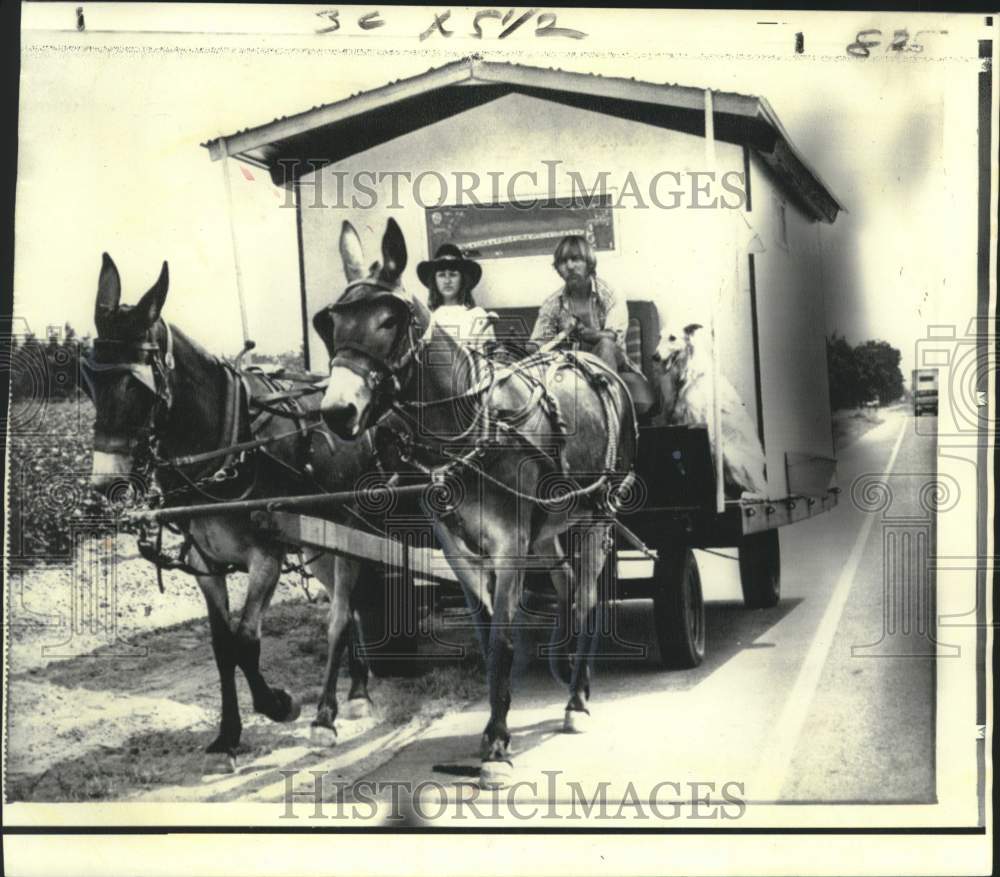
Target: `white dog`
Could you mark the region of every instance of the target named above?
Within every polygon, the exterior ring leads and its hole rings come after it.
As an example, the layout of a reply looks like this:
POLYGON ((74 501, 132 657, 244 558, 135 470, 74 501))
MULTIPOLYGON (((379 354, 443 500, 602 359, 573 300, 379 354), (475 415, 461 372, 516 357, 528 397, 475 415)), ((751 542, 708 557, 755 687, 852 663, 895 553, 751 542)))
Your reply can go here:
MULTIPOLYGON (((661 373, 659 382, 663 405, 660 420, 667 425, 706 425, 711 443, 714 437, 713 414, 711 343, 709 333, 699 324, 690 324, 684 328, 682 338, 672 334, 662 337, 654 359, 661 373)), ((766 494, 765 459, 755 426, 744 403, 733 386, 723 375, 719 374, 716 378, 722 423, 724 484, 738 495, 764 498, 766 494)), ((712 450, 713 456, 718 452, 713 443, 712 450)))

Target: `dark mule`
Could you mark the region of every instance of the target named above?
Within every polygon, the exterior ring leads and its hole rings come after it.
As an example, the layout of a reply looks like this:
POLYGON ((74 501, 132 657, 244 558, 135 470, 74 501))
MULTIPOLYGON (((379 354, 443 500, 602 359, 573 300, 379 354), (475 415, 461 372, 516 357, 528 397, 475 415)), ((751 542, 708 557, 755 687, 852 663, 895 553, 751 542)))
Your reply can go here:
MULTIPOLYGON (((166 262, 157 281, 135 306, 120 305, 121 281, 112 259, 104 254, 94 315, 97 333, 92 360, 83 367, 96 410, 93 479, 96 488, 109 492, 124 480, 155 474, 167 505, 349 489, 374 461, 370 442, 338 442, 320 423, 306 424, 309 411, 317 422, 318 393, 302 395, 298 417, 260 415, 251 432, 250 397, 261 390, 274 392, 275 384, 252 372, 240 374, 160 317, 169 286, 166 262), (261 436, 278 438, 242 457, 234 453, 211 457, 210 452, 261 436), (177 458, 202 454, 202 461, 186 462, 177 458)), ((301 711, 298 701, 283 689, 268 685, 260 671, 261 623, 281 573, 286 548, 246 513, 194 518, 185 525, 188 541, 186 560, 204 594, 221 685, 222 713, 219 735, 207 751, 235 757, 242 728, 236 690, 235 667, 242 669, 252 693, 254 709, 278 722, 294 721, 301 711), (247 598, 234 627, 231 620, 226 574, 234 568, 248 572, 247 598)), ((360 619, 351 597, 363 565, 346 557, 320 554, 307 564, 330 594, 328 653, 322 694, 311 732, 315 743, 335 743, 336 683, 343 652, 353 637, 356 647, 350 649, 351 686, 345 714, 363 715, 370 706, 367 689, 368 669, 361 650, 360 619)))
POLYGON ((487 656, 491 714, 484 733, 480 785, 497 788, 508 781, 511 769, 507 716, 510 704, 514 617, 519 606, 526 567, 549 569, 561 605, 550 653, 555 674, 570 687, 563 729, 581 732, 589 716, 590 658, 595 643, 599 577, 609 552, 614 507, 630 483, 636 436, 631 400, 617 376, 588 354, 539 353, 517 362, 478 358, 435 325, 427 308, 398 285, 407 257, 402 232, 390 218, 382 242, 383 261, 366 273, 361 243, 353 227, 345 221, 339 245, 348 286, 339 301, 315 315, 314 324, 331 354, 331 377, 321 408, 332 431, 346 438, 359 438, 375 421, 396 432, 410 459, 446 486, 443 500, 426 506, 448 559, 483 619, 492 600, 487 656), (558 538, 571 528, 568 560, 558 538))

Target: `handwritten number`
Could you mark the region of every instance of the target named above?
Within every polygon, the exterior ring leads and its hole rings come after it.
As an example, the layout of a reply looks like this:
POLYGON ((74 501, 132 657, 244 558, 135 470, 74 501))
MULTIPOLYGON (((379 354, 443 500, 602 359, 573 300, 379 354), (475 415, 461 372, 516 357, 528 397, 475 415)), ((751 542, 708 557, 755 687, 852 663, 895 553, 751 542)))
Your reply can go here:
POLYGON ((906 45, 909 39, 909 35, 906 29, 894 31, 893 39, 886 49, 886 52, 893 51, 900 52, 907 51, 906 45))
MULTIPOLYGON (((503 12, 495 7, 476 11, 473 21, 472 39, 484 39, 483 22, 489 20, 497 21, 503 29, 496 38, 505 39, 524 27, 531 19, 537 17, 534 33, 536 37, 559 37, 579 40, 588 37, 587 33, 567 27, 559 27, 556 14, 549 12, 539 14, 536 7, 518 14, 518 9, 510 8, 503 12)), ((455 32, 444 25, 452 15, 451 9, 435 14, 432 23, 418 36, 421 42, 437 33, 444 38, 450 38, 455 32)), ((323 9, 313 13, 323 21, 326 26, 316 29, 317 35, 338 32, 342 27, 338 9, 323 9)), ((357 19, 357 26, 365 32, 381 28, 387 23, 377 9, 360 15, 357 19)), ((856 54, 852 47, 848 47, 849 52, 856 54)), ((862 56, 867 57, 867 48, 862 56)))
POLYGON ((858 32, 855 42, 846 47, 846 51, 851 55, 855 57, 866 58, 870 57, 870 48, 880 45, 881 39, 881 31, 876 29, 871 29, 858 32), (872 35, 877 35, 879 38, 872 40, 866 38, 872 35))
POLYGON ((918 38, 925 34, 934 34, 947 35, 949 31, 943 30, 938 31, 932 30, 920 30, 915 33, 914 37, 909 46, 909 51, 916 52, 923 52, 925 47, 922 43, 918 42, 918 38))
POLYGON ((480 22, 484 19, 502 19, 501 13, 496 9, 486 9, 476 13, 473 24, 474 28, 472 35, 473 38, 480 39, 484 38, 480 22))
POLYGON ((586 33, 578 30, 556 26, 557 16, 553 13, 543 13, 538 18, 535 33, 537 37, 562 37, 574 39, 582 39, 586 37, 586 33))
POLYGON ((338 8, 337 9, 323 10, 314 13, 319 17, 324 18, 332 22, 333 25, 317 30, 317 34, 324 34, 338 31, 340 29, 339 12, 338 8))

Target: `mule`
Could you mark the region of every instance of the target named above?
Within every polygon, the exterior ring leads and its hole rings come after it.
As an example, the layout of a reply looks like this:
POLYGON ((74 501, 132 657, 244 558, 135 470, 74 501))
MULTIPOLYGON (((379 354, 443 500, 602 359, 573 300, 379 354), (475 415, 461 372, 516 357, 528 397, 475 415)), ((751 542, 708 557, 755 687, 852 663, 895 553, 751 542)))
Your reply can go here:
POLYGON ((482 735, 480 786, 493 789, 508 784, 513 767, 507 718, 510 706, 514 624, 527 567, 548 569, 561 607, 548 653, 555 676, 570 689, 562 725, 566 732, 584 731, 590 712, 590 659, 596 642, 599 578, 611 547, 611 528, 616 502, 628 489, 638 436, 630 394, 614 372, 590 354, 539 352, 519 361, 481 356, 459 344, 433 321, 426 305, 404 291, 399 281, 407 260, 405 241, 397 224, 389 218, 382 240, 382 260, 367 270, 360 238, 349 222, 343 224, 339 251, 348 283, 339 301, 315 314, 314 326, 331 354, 330 380, 320 407, 327 424, 338 436, 356 440, 376 422, 397 434, 408 458, 443 487, 438 501, 425 503, 439 542, 489 638, 485 642, 491 715, 482 735), (565 556, 559 537, 573 527, 569 557, 565 556))
MULTIPOLYGON (((269 416, 266 410, 251 430, 250 405, 254 392, 274 390, 275 384, 252 372, 242 373, 209 353, 183 331, 160 318, 168 292, 168 268, 165 262, 158 280, 134 307, 121 304, 121 279, 113 260, 104 254, 94 312, 97 332, 92 359, 84 364, 85 381, 96 408, 92 485, 107 494, 129 479, 147 485, 154 471, 166 505, 349 489, 374 463, 371 443, 339 441, 318 422, 318 394, 302 393, 297 410, 302 417, 269 416), (212 453, 252 438, 252 433, 274 439, 244 456, 212 453)), ((285 689, 267 684, 261 669, 261 623, 276 588, 287 548, 248 514, 221 514, 190 519, 186 524, 186 562, 205 598, 221 690, 221 719, 218 734, 206 751, 235 759, 242 728, 234 671, 240 667, 250 687, 254 710, 277 722, 292 722, 300 715, 300 702, 285 689), (247 597, 239 616, 231 616, 226 574, 235 568, 248 573, 247 597)), ((336 740, 336 684, 343 653, 349 644, 350 689, 344 715, 359 717, 369 711, 368 676, 354 587, 367 568, 356 560, 322 553, 307 564, 330 595, 327 656, 322 692, 310 732, 314 743, 332 745, 336 740)))

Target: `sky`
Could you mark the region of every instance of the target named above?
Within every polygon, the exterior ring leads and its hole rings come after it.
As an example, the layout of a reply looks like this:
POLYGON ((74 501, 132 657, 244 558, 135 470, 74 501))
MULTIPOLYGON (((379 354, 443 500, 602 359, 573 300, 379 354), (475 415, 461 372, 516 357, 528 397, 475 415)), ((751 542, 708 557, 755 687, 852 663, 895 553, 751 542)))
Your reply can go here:
POLYGON ((301 339, 294 212, 263 172, 252 168, 249 178, 230 160, 233 210, 227 210, 222 163, 212 161, 199 143, 418 73, 478 50, 487 58, 766 96, 796 146, 847 209, 821 235, 831 292, 827 299, 827 328, 856 342, 881 337, 901 349, 907 375, 917 340, 935 323, 967 324, 975 309, 976 123, 976 39, 984 36, 981 17, 893 14, 727 13, 558 10, 558 25, 584 31, 586 39, 540 39, 530 23, 501 42, 486 20, 483 40, 468 38, 475 11, 453 7, 446 25, 455 35, 418 37, 433 20, 432 10, 402 7, 382 9, 383 28, 363 32, 356 20, 376 7, 339 7, 339 31, 315 35, 316 28, 332 25, 316 12, 331 7, 221 7, 189 5, 88 5, 86 32, 74 30, 76 4, 25 5, 22 33, 14 311, 35 333, 67 320, 82 332, 90 331, 101 252, 110 252, 122 274, 126 301, 133 301, 154 282, 164 259, 171 265, 169 315, 216 352, 236 352, 241 342, 230 218, 242 271, 251 335, 265 352, 297 349, 301 339), (925 31, 922 53, 885 52, 885 42, 861 59, 845 51, 861 29, 925 31), (804 53, 794 53, 795 33, 803 33, 804 53))

